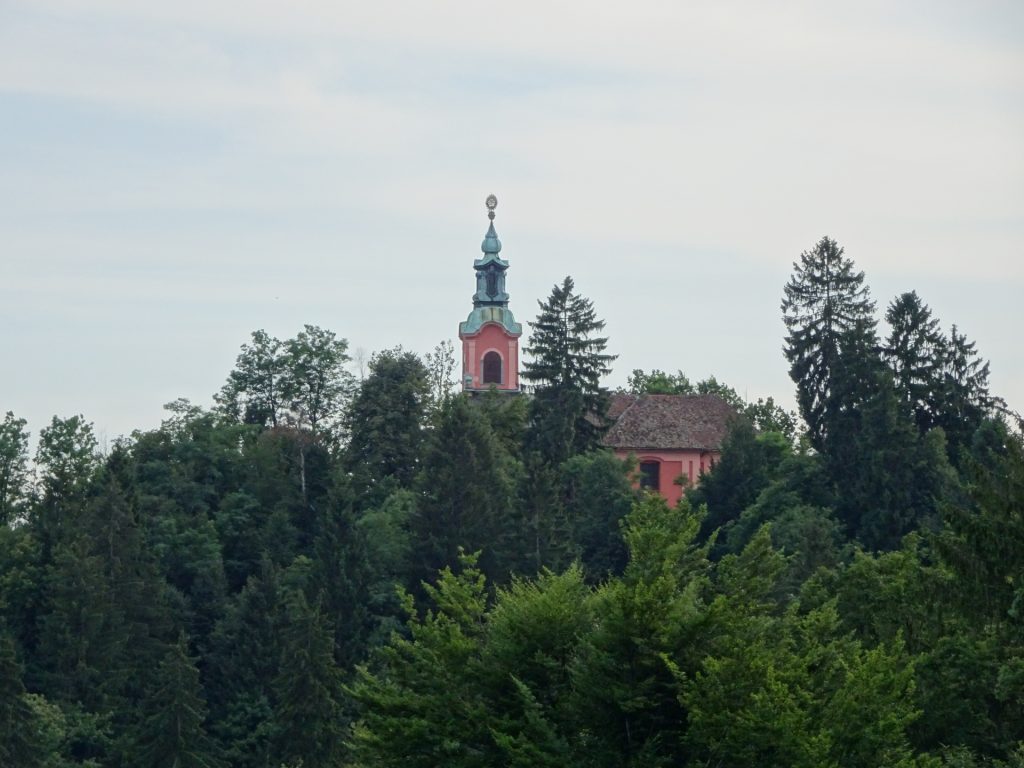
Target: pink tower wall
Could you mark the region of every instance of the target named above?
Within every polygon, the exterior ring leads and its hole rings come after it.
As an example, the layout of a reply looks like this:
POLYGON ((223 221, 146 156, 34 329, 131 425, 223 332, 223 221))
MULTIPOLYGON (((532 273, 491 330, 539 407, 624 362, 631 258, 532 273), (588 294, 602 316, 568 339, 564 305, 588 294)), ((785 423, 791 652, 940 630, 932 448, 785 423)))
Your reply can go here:
POLYGON ((518 371, 518 337, 510 335, 502 326, 496 323, 487 323, 475 334, 462 337, 463 349, 463 380, 467 375, 472 377, 471 389, 484 389, 490 386, 483 384, 483 356, 490 351, 496 351, 502 359, 502 382, 495 387, 500 390, 519 390, 518 371))

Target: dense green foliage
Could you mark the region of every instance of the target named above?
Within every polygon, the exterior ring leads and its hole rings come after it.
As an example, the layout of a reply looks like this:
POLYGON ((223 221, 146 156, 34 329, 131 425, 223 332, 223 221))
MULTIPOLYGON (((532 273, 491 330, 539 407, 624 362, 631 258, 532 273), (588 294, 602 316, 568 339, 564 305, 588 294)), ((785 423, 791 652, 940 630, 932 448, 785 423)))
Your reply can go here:
POLYGON ((789 414, 769 399, 750 404, 713 377, 693 385, 683 373, 633 371, 629 388, 636 394, 717 394, 738 411, 717 463, 675 508, 635 490, 635 467, 599 447, 607 395, 599 381, 611 362, 594 308, 567 279, 542 306, 531 342, 532 397, 452 394, 452 350, 443 344, 424 360, 397 347, 374 355, 361 382, 347 373, 347 342, 312 325, 285 342, 254 332, 210 410, 176 400, 161 428, 122 439, 103 455, 85 417, 56 418, 39 431, 34 463, 29 460, 29 426, 9 412, 0 426, 0 765, 24 768, 481 766, 653 767, 660 766, 1024 766, 1024 443, 999 400, 988 393, 988 366, 954 325, 947 337, 916 293, 900 295, 887 309, 888 337, 880 338, 863 275, 828 237, 802 256, 785 294, 786 347, 802 413, 789 414))

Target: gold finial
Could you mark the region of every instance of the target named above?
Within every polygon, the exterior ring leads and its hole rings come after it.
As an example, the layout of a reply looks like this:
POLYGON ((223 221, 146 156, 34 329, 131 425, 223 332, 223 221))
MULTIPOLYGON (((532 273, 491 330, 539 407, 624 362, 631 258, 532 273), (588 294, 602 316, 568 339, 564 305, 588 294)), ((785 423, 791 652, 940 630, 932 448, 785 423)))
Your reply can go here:
POLYGON ((488 218, 493 221, 495 217, 495 209, 498 203, 497 199, 495 195, 491 194, 487 198, 485 203, 488 210, 488 218))

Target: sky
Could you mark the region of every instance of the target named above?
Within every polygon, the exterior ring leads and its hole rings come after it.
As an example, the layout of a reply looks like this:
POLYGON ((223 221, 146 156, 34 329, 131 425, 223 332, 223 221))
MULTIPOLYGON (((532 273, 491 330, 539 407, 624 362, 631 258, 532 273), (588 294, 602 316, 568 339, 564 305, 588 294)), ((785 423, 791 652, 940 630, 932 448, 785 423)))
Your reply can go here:
POLYGON ((1024 411, 1024 362, 1018 337, 1024 321, 1024 5, 1017 0, 802 2, 628 2, 308 1, 0 0, 0 409, 27 419, 34 435, 56 415, 84 414, 104 441, 160 425, 163 404, 182 396, 208 406, 254 329, 289 338, 308 323, 331 329, 364 353, 399 345, 421 353, 452 339, 471 308, 474 259, 487 226, 484 198, 494 192, 513 312, 524 325, 565 274, 593 301, 618 358, 608 386, 622 385, 633 368, 681 370, 696 380, 713 374, 750 399, 769 396, 792 406, 779 303, 794 261, 824 235, 835 238, 865 274, 880 315, 895 295, 915 289, 946 328, 955 323, 991 362, 991 389, 1024 411))

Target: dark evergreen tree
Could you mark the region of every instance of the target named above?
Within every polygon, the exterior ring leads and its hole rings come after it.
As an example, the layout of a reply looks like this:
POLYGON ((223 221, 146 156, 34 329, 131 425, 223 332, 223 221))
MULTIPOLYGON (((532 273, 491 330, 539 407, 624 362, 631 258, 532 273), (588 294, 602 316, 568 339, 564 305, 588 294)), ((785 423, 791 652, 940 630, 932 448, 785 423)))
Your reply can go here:
POLYGON ((271 745, 276 733, 272 703, 274 699, 273 684, 281 657, 279 642, 279 612, 282 601, 277 569, 265 558, 257 572, 250 577, 242 590, 231 602, 212 635, 204 666, 207 671, 212 734, 219 740, 225 761, 236 768, 262 768, 270 764, 271 745))
POLYGON ((824 237, 810 250, 802 253, 785 288, 781 307, 787 331, 785 355, 790 364, 790 376, 797 385, 797 399, 812 445, 820 451, 824 448, 837 413, 845 406, 836 398, 835 379, 840 369, 850 363, 843 356, 841 340, 850 331, 873 335, 875 323, 873 316, 875 305, 864 282, 864 273, 856 271, 852 260, 845 257, 843 249, 832 239, 824 237))
POLYGON ((937 539, 939 552, 958 577, 956 596, 962 609, 980 623, 990 624, 998 617, 1017 614, 1024 609, 1024 586, 1016 574, 1024 573, 1024 441, 1020 435, 1008 435, 1001 454, 993 459, 991 468, 975 463, 968 466, 970 498, 943 506, 944 529, 937 539))
POLYGON ((886 312, 886 320, 890 327, 890 333, 886 343, 885 357, 893 373, 894 382, 901 399, 922 434, 935 425, 937 418, 936 409, 941 396, 942 376, 946 345, 938 324, 927 305, 913 291, 901 295, 892 301, 886 312))
MULTIPOLYGON (((251 534, 240 531, 250 549, 248 561, 255 569, 265 555, 279 567, 285 567, 300 553, 308 553, 316 533, 316 509, 327 500, 330 487, 330 458, 325 448, 308 433, 300 430, 280 428, 263 432, 245 456, 252 462, 253 476, 244 487, 246 495, 239 500, 249 508, 248 496, 254 498, 256 516, 252 521, 255 526, 251 534)), ((244 514, 236 522, 245 526, 244 514)))
MULTIPOLYGON (((155 553, 148 546, 135 501, 117 481, 117 473, 109 467, 121 459, 123 449, 115 449, 97 483, 96 494, 87 507, 74 537, 69 540, 69 566, 77 559, 81 560, 82 577, 93 583, 102 576, 103 592, 96 594, 94 583, 81 595, 64 588, 64 601, 53 602, 54 615, 44 617, 44 623, 58 633, 67 634, 60 617, 67 616, 73 626, 93 627, 87 640, 102 640, 101 647, 92 649, 88 658, 98 659, 99 682, 90 699, 101 697, 115 708, 113 727, 120 731, 122 752, 129 754, 132 749, 127 727, 136 720, 135 707, 152 687, 153 675, 173 638, 175 627, 183 624, 185 612, 175 602, 160 571, 155 553)), ((68 649, 78 649, 73 642, 68 649)))
POLYGON ((58 547, 47 579, 48 599, 47 610, 40 622, 41 637, 36 660, 41 667, 36 676, 47 696, 56 701, 80 703, 91 712, 107 711, 112 704, 110 692, 104 684, 106 675, 120 666, 131 649, 124 647, 127 640, 123 617, 111 598, 108 567, 102 555, 97 554, 85 537, 79 537, 58 547))
POLYGON ((524 442, 529 414, 529 399, 524 397, 510 397, 495 390, 489 390, 476 396, 474 401, 488 421, 498 441, 509 455, 521 459, 523 454, 524 442))
POLYGON ((552 553, 560 562, 572 558, 576 553, 572 545, 569 513, 565 506, 559 466, 547 462, 538 450, 530 450, 525 455, 518 490, 519 507, 522 513, 522 522, 519 529, 522 537, 521 556, 514 571, 524 574, 535 574, 548 562, 552 553))
POLYGON ((902 536, 919 526, 934 527, 938 521, 936 501, 949 488, 954 479, 945 456, 945 446, 940 434, 920 438, 907 408, 902 407, 890 374, 879 356, 873 325, 865 323, 846 332, 840 339, 839 352, 842 363, 832 377, 834 410, 824 452, 825 465, 836 488, 836 513, 848 531, 870 549, 891 549, 897 547, 902 536))
MULTIPOLYGON (((527 461, 536 466, 545 466, 557 472, 557 467, 583 447, 577 431, 581 423, 586 422, 583 394, 575 390, 551 387, 537 390, 530 401, 529 424, 525 438, 527 461)), ((584 430, 590 432, 595 426, 587 422, 589 426, 584 430)), ((588 444, 587 449, 596 447, 588 444)))
MULTIPOLYGON (((312 577, 307 593, 313 596, 319 595, 320 605, 335 642, 335 658, 341 666, 348 668, 364 658, 368 639, 376 620, 371 613, 369 590, 375 564, 370 559, 367 543, 356 523, 354 504, 346 486, 333 492, 328 502, 316 509, 317 532, 311 549, 312 577)), ((380 542, 379 546, 387 546, 389 542, 380 542)))
POLYGON ((369 623, 367 645, 373 647, 385 643, 392 631, 399 629, 404 617, 399 591, 413 589, 422 573, 417 560, 423 554, 416 551, 414 532, 419 494, 411 490, 401 489, 389 495, 379 507, 362 512, 355 525, 357 534, 354 538, 361 550, 362 575, 365 580, 365 591, 362 595, 363 604, 354 606, 366 612, 369 623))
MULTIPOLYGON (((719 538, 726 541, 717 543, 716 553, 727 551, 735 554, 741 552, 766 524, 770 524, 771 538, 776 547, 795 557, 793 568, 800 568, 802 564, 836 564, 839 546, 848 539, 848 535, 842 534, 833 508, 836 504, 836 489, 827 469, 825 458, 817 453, 801 449, 789 453, 781 461, 770 478, 770 482, 759 491, 755 501, 744 509, 737 520, 721 529, 719 538)), ((728 489, 719 486, 716 490, 725 490, 728 498, 728 489)), ((713 480, 714 470, 707 478, 713 480)))
POLYGON ((215 745, 205 732, 206 705, 195 660, 190 657, 186 638, 183 632, 177 642, 170 647, 161 661, 155 675, 155 686, 147 695, 143 701, 135 747, 132 752, 131 763, 142 768, 216 768, 222 764, 217 758, 215 745))
POLYGON ((637 463, 622 461, 610 451, 604 450, 575 456, 564 464, 561 471, 565 511, 570 526, 573 546, 570 554, 576 554, 583 565, 588 579, 599 582, 612 574, 620 574, 626 565, 627 551, 621 532, 621 525, 639 495, 630 482, 637 463))
POLYGON ((353 401, 348 420, 350 439, 346 455, 346 464, 353 476, 354 490, 360 495, 371 493, 365 500, 372 505, 381 502, 394 487, 410 487, 418 469, 426 410, 430 393, 428 371, 416 355, 397 348, 376 353, 370 361, 370 374, 362 383, 353 401))
POLYGON ((44 754, 38 719, 27 698, 20 667, 15 656, 14 644, 6 634, 0 634, 0 765, 21 768, 42 768, 49 764, 48 756, 44 754))
MULTIPOLYGON (((443 408, 426 450, 418 482, 419 492, 418 513, 413 523, 414 537, 420 567, 419 578, 429 578, 443 567, 457 564, 460 550, 471 552, 482 550, 480 561, 482 570, 494 579, 503 580, 511 568, 523 567, 519 557, 533 552, 538 545, 536 531, 528 532, 516 524, 517 510, 515 492, 519 464, 505 452, 493 433, 486 417, 465 397, 455 397, 443 408)), ((537 567, 532 557, 528 567, 537 567)))
POLYGON ((42 548, 38 539, 28 525, 20 525, 13 528, 0 524, 0 620, 0 624, 6 623, 6 631, 23 652, 28 667, 26 674, 34 688, 38 690, 38 675, 41 661, 38 656, 39 637, 41 617, 45 611, 49 596, 46 564, 42 561, 42 548))
POLYGON ((341 674, 333 658, 334 640, 318 604, 310 605, 301 589, 289 589, 284 593, 285 605, 280 640, 281 656, 278 673, 273 682, 276 703, 274 709, 275 745, 274 753, 278 762, 323 768, 341 768, 345 730, 342 707, 343 695, 341 674))
POLYGON ((973 435, 986 418, 1002 402, 990 395, 988 387, 989 363, 980 358, 974 342, 970 342, 954 325, 951 330, 942 361, 942 380, 936 422, 946 433, 954 460, 961 464, 963 451, 970 446, 973 435))
POLYGON ((555 285, 549 298, 539 303, 540 312, 532 327, 529 343, 525 350, 533 359, 524 363, 522 378, 536 387, 533 414, 533 430, 542 454, 558 464, 573 453, 583 452, 597 446, 605 427, 608 393, 601 385, 601 378, 609 373, 614 356, 606 354, 607 338, 598 335, 606 325, 597 316, 591 300, 576 294, 572 277, 566 277, 561 285, 555 285), (557 428, 546 426, 547 421, 560 422, 557 428))
POLYGON ((702 524, 702 537, 707 538, 716 530, 736 522, 743 511, 753 504, 761 493, 778 475, 781 464, 792 453, 790 443, 780 433, 772 432, 758 434, 747 418, 736 418, 731 425, 722 446, 721 457, 712 470, 702 475, 697 486, 687 493, 687 500, 695 507, 706 505, 707 511, 702 524))
POLYGON ((225 496, 221 501, 214 520, 222 550, 223 564, 229 592, 234 593, 241 589, 249 576, 257 570, 260 558, 264 552, 263 527, 267 519, 267 511, 250 492, 240 490, 225 496))

